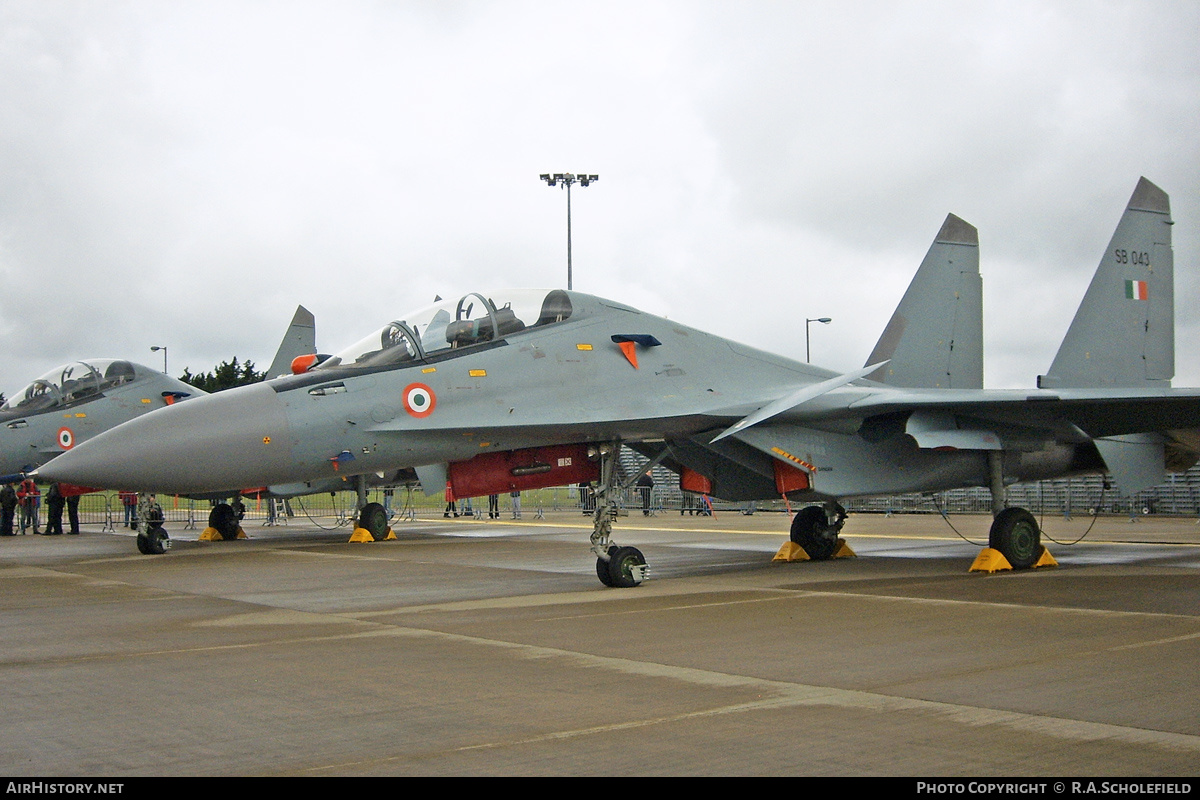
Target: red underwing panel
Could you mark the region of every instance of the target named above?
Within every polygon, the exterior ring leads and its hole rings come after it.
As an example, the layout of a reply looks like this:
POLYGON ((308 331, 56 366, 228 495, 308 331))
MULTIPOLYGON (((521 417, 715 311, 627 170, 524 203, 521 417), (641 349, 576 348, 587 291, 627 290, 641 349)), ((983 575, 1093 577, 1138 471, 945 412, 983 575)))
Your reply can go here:
POLYGON ((774 474, 777 491, 782 494, 809 488, 809 478, 806 472, 777 459, 773 459, 774 474))
POLYGON ((600 479, 599 463, 588 459, 588 445, 561 445, 481 454, 467 461, 456 462, 449 464, 449 483, 456 498, 474 497, 499 493, 591 482, 600 479))
POLYGON ((680 485, 683 490, 695 493, 707 495, 711 495, 712 491, 711 481, 703 475, 687 468, 684 468, 680 477, 680 485))

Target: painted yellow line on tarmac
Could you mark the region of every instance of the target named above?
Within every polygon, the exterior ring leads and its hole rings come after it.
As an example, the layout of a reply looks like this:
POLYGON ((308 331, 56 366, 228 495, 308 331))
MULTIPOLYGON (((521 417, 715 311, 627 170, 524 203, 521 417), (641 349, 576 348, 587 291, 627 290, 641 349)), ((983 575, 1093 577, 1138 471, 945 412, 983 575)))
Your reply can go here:
MULTIPOLYGON (((616 526, 625 531, 644 531, 668 533, 701 533, 751 535, 789 538, 786 524, 775 530, 755 530, 733 527, 668 527, 642 524, 632 519, 623 522, 618 518, 616 526)), ((909 532, 885 533, 868 533, 851 530, 845 532, 843 537, 849 540, 864 539, 938 541, 959 541, 976 546, 981 546, 978 542, 950 530, 940 535, 916 534, 909 532)), ((493 520, 472 518, 464 520, 439 520, 448 524, 481 524, 526 527, 544 527, 577 530, 592 530, 592 524, 560 522, 545 520, 493 520)), ((1136 544, 1166 547, 1200 548, 1200 543, 1182 542, 1111 541, 1085 539, 1078 543, 1127 546, 1136 544)), ((1050 539, 1043 533, 1044 543, 1048 546, 1069 546, 1075 542, 1061 544, 1050 539)), ((986 538, 987 532, 977 532, 976 536, 986 538)))
MULTIPOLYGON (((786 530, 776 531, 759 531, 731 528, 698 528, 690 527, 686 528, 623 524, 618 527, 627 530, 694 533, 734 533, 758 535, 787 536, 786 530)), ((525 527, 543 527, 588 530, 592 530, 593 526, 588 524, 562 523, 545 520, 541 521, 531 520, 483 520, 470 519, 466 520, 443 520, 447 523, 462 524, 485 523, 489 525, 501 525, 525 527)))

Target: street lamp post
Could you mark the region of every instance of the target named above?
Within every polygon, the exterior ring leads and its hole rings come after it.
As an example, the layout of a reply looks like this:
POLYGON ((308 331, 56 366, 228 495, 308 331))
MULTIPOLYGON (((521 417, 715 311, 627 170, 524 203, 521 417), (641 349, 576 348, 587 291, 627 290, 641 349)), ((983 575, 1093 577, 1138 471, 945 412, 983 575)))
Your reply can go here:
POLYGON ((593 182, 598 180, 598 175, 592 174, 585 174, 558 173, 554 174, 543 174, 539 177, 553 188, 560 183, 567 191, 567 290, 573 289, 572 270, 571 237, 571 203, 570 194, 571 186, 577 182, 583 187, 587 187, 593 182))
POLYGON ((810 346, 810 337, 809 332, 811 322, 815 321, 823 324, 827 324, 831 322, 831 318, 824 317, 822 318, 806 319, 806 363, 811 363, 810 346))
POLYGON ((153 352, 156 352, 160 350, 163 352, 164 366, 163 372, 166 374, 168 373, 167 362, 167 346, 153 346, 149 349, 153 352))

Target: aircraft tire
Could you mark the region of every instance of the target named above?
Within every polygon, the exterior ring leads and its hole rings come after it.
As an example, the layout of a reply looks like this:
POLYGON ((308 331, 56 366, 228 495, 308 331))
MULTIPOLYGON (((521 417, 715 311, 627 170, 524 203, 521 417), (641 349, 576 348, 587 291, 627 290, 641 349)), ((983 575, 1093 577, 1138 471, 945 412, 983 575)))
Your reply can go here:
POLYGON ((609 562, 597 557, 596 568, 597 577, 603 585, 610 588, 614 586, 612 578, 609 571, 609 562))
POLYGON ((377 541, 386 538, 388 527, 387 512, 380 503, 367 503, 359 513, 358 526, 367 530, 377 541))
POLYGON ((620 547, 612 554, 608 563, 609 575, 612 582, 611 586, 619 588, 631 588, 640 585, 641 581, 634 578, 631 568, 646 564, 643 554, 637 548, 631 547, 620 547))
POLYGON ((168 538, 166 531, 160 526, 154 526, 146 533, 139 533, 137 536, 137 545, 140 552, 145 555, 160 555, 165 553, 164 541, 168 538))
POLYGON ((1014 569, 1024 569, 1032 567, 1041 555, 1040 528, 1034 516, 1025 509, 1014 507, 1002 510, 995 518, 989 532, 989 546, 1002 553, 1014 569))
MULTIPOLYGON (((597 558, 596 569, 597 577, 604 586, 612 588, 615 585, 610 571, 610 561, 601 558, 597 558)), ((619 549, 615 544, 608 549, 609 558, 619 549)))
POLYGON ((208 526, 216 530, 221 536, 223 540, 232 540, 237 538, 238 520, 231 505, 224 503, 219 503, 212 508, 208 520, 208 526))
POLYGON ((811 560, 829 560, 834 554, 837 544, 837 536, 830 533, 825 510, 820 506, 808 506, 796 513, 791 523, 790 536, 791 541, 803 548, 811 560))

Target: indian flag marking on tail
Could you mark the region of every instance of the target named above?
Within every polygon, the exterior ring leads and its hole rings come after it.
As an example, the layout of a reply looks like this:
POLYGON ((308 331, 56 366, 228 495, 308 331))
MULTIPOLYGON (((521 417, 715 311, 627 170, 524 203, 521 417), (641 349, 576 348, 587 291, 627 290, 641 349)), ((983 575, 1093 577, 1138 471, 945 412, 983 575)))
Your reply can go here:
POLYGON ((1127 299, 1148 300, 1148 283, 1145 281, 1131 280, 1125 280, 1125 296, 1127 299))

